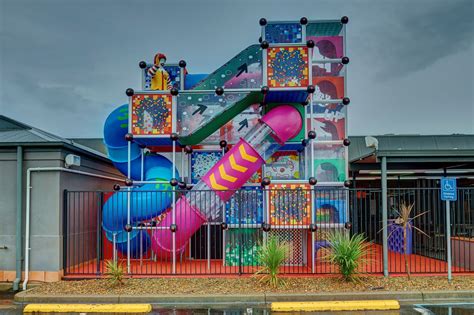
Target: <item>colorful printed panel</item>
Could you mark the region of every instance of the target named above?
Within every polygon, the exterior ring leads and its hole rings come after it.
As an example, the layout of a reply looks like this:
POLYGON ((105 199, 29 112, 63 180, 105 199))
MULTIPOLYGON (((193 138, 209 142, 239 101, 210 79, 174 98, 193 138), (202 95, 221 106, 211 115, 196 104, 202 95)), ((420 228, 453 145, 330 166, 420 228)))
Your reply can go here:
POLYGON ((265 40, 270 43, 302 43, 302 27, 300 23, 286 23, 276 24, 270 23, 265 26, 265 40))
POLYGON ((202 179, 200 178, 205 175, 210 169, 213 166, 220 160, 222 156, 222 152, 220 151, 207 152, 201 151, 193 151, 191 155, 191 183, 195 184, 202 179))
POLYGON ((262 240, 262 232, 258 229, 230 229, 226 231, 225 250, 225 266, 258 266, 258 261, 257 257, 258 255, 259 245, 262 240))
POLYGON ((243 186, 226 204, 226 222, 230 224, 259 224, 263 222, 263 190, 259 187, 243 186))
MULTIPOLYGON (((341 112, 337 112, 342 115, 332 115, 316 114, 313 123, 313 129, 316 133, 316 141, 331 141, 342 140, 346 138, 345 129, 345 117, 343 117, 341 112)), ((310 126, 310 117, 307 120, 307 125, 310 126)))
POLYGON ((306 36, 308 37, 331 36, 335 36, 340 35, 340 33, 342 29, 342 25, 339 21, 337 22, 314 22, 308 23, 307 27, 306 28, 306 36))
POLYGON ((313 60, 332 59, 343 58, 343 36, 322 36, 318 37, 314 36, 307 36, 307 40, 313 40, 315 44, 315 48, 313 50, 313 60))
POLYGON ((270 187, 269 199, 270 207, 270 224, 275 225, 307 225, 311 223, 311 186, 304 184, 271 184, 270 187))
POLYGON ((172 96, 167 94, 155 94, 141 95, 137 94, 132 97, 132 133, 135 135, 168 135, 172 133, 172 96))
POLYGON ((305 87, 309 85, 308 51, 307 47, 287 46, 289 47, 271 47, 267 49, 267 83, 269 87, 305 87))
POLYGON ((277 152, 266 161, 265 172, 265 176, 271 179, 276 180, 288 180, 301 179, 302 175, 300 171, 304 171, 303 170, 304 165, 301 165, 300 157, 297 151, 281 151, 277 152))
POLYGON ((313 95, 313 99, 318 101, 322 100, 341 99, 344 97, 344 77, 313 77, 313 83, 316 89, 313 95))
POLYGON ((314 158, 315 176, 319 183, 328 182, 341 182, 346 180, 346 171, 345 152, 345 148, 343 145, 327 144, 316 143, 314 147, 314 158))
MULTIPOLYGON (((181 69, 179 66, 175 65, 166 65, 165 64, 164 69, 168 72, 171 83, 173 87, 180 88, 180 77, 181 69)), ((151 81, 151 77, 148 74, 148 69, 149 69, 151 65, 150 65, 143 71, 144 81, 143 79, 144 84, 143 89, 146 90, 150 90, 151 81)))
POLYGON ((315 217, 316 223, 345 223, 347 218, 346 193, 344 190, 336 191, 332 189, 326 191, 323 189, 319 189, 321 190, 316 190, 315 211, 315 217))

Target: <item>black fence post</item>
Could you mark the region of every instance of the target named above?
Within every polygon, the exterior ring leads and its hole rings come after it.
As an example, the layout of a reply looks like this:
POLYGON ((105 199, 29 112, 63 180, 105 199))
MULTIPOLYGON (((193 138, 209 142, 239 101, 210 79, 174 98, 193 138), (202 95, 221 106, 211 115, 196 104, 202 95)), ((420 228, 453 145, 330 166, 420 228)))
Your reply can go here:
POLYGON ((68 231, 68 193, 67 189, 64 189, 63 194, 63 224, 62 228, 63 238, 63 272, 65 276, 67 273, 68 266, 67 265, 67 258, 68 244, 67 246, 68 239, 67 235, 68 231))
POLYGON ((99 275, 101 274, 101 268, 100 268, 102 256, 102 228, 101 230, 102 224, 101 226, 102 218, 101 218, 103 203, 103 192, 98 192, 98 198, 97 217, 96 238, 97 242, 96 247, 96 274, 99 275))

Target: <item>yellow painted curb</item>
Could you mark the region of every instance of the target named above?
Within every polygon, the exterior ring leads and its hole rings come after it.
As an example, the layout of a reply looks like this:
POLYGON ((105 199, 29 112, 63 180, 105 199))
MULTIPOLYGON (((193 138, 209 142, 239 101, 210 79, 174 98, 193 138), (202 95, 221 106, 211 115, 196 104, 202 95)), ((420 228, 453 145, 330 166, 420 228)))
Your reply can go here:
POLYGON ((332 301, 310 302, 273 302, 271 305, 271 311, 286 312, 319 311, 345 311, 368 310, 396 310, 400 309, 399 301, 394 300, 357 300, 353 301, 332 301))
POLYGON ((48 313, 56 312, 57 313, 68 313, 72 312, 77 313, 149 313, 152 309, 151 304, 28 304, 23 311, 25 313, 41 312, 48 313))

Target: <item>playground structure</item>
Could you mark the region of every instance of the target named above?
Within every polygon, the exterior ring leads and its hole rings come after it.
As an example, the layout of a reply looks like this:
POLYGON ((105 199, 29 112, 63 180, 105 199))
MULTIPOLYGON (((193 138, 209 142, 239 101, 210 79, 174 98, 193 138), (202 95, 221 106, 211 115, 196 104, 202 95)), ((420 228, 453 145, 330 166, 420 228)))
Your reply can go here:
POLYGON ((347 167, 346 108, 350 101, 346 94, 345 74, 349 59, 345 53, 345 27, 348 17, 332 21, 311 21, 306 18, 292 22, 268 22, 264 19, 260 20, 261 31, 260 44, 250 46, 209 75, 189 73, 186 62, 166 63, 166 56, 157 53, 152 63, 140 62, 142 77, 142 90, 126 89, 129 103, 114 110, 105 121, 104 139, 111 160, 127 178, 125 187, 113 187, 117 191, 105 200, 102 217, 105 246, 113 245, 113 257, 126 256, 129 273, 132 259, 171 260, 175 272, 176 261, 200 250, 192 247, 191 239, 204 223, 208 225, 207 253, 210 257, 210 225, 220 225, 223 235, 221 256, 224 264, 233 265, 235 259, 244 260, 255 254, 255 249, 266 235, 253 237, 242 244, 229 243, 230 234, 276 233, 280 238, 292 242, 291 264, 302 265, 315 260, 315 253, 322 243, 315 240, 314 233, 318 228, 342 228, 347 225, 347 167), (337 192, 330 194, 314 190, 315 185, 337 192))

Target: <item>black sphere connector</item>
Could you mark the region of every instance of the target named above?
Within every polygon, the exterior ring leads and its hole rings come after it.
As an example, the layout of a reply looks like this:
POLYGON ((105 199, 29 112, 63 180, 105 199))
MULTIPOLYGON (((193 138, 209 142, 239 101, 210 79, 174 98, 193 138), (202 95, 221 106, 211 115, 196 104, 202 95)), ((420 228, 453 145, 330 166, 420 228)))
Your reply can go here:
POLYGON ((351 180, 347 180, 345 181, 344 182, 344 187, 348 188, 352 186, 352 184, 351 180))
POLYGON ((316 138, 316 132, 312 130, 308 132, 308 138, 313 140, 314 139, 316 138))
POLYGON ((194 187, 191 185, 187 185, 186 189, 189 190, 190 190, 194 187))
POLYGON ((350 222, 346 222, 344 225, 345 229, 350 230, 352 227, 352 223, 350 222))
POLYGON ((314 48, 315 44, 313 40, 308 40, 306 43, 307 47, 310 48, 314 48))
POLYGON ((222 140, 219 142, 219 145, 221 148, 225 148, 227 145, 227 141, 226 140, 222 140))
POLYGON ((191 146, 187 145, 186 145, 184 149, 185 151, 185 153, 190 154, 194 151, 193 150, 191 146))
POLYGON ((113 190, 115 191, 119 191, 121 189, 120 185, 116 184, 113 185, 113 190))
POLYGON ((171 224, 170 227, 170 231, 174 233, 177 231, 177 225, 175 224, 171 224))
POLYGON ((267 20, 264 18, 260 18, 259 23, 260 26, 265 26, 267 24, 267 20))
POLYGON ((180 60, 178 65, 180 66, 178 67, 185 68, 187 64, 185 60, 180 60))
POLYGON ((307 88, 307 92, 311 94, 315 92, 315 86, 313 85, 309 85, 307 88))
POLYGON ((125 180, 125 185, 131 187, 129 186, 133 186, 133 180, 128 178, 126 179, 125 180))
POLYGON ((263 187, 267 186, 271 184, 271 181, 269 177, 265 177, 262 179, 261 186, 263 187))
POLYGON ((310 177, 308 181, 310 185, 314 186, 315 185, 317 184, 317 179, 314 177, 310 177))
POLYGON ((224 153, 227 153, 230 149, 227 145, 224 149, 224 153))
POLYGON ((134 90, 131 88, 127 88, 125 92, 127 96, 131 96, 130 97, 134 95, 134 90))
POLYGON ((145 69, 147 67, 147 63, 144 61, 140 61, 139 64, 139 66, 141 69, 145 69))
POLYGON ((305 147, 309 144, 309 141, 307 139, 303 139, 301 142, 302 146, 305 147))
POLYGON ((173 133, 170 135, 170 139, 173 141, 177 141, 179 137, 177 133, 173 133))
POLYGON ((261 227, 264 232, 269 232, 271 229, 271 225, 267 223, 262 223, 261 227))
POLYGON ((178 183, 178 187, 183 190, 187 188, 187 184, 184 182, 181 181, 178 183))
POLYGON ((179 90, 175 87, 173 87, 170 91, 171 95, 176 96, 179 94, 179 90))
POLYGON ((125 140, 131 142, 129 141, 133 141, 133 134, 129 133, 128 132, 125 136, 125 140))
POLYGON ((217 87, 215 90, 215 94, 219 96, 223 95, 224 93, 224 89, 221 87, 217 87))
POLYGON ((228 228, 228 224, 226 222, 222 222, 221 225, 221 227, 223 230, 227 230, 228 228))
POLYGON ((343 145, 345 146, 349 146, 351 143, 350 139, 347 138, 343 140, 343 145))
POLYGON ((317 225, 312 223, 312 224, 309 225, 309 230, 312 232, 316 232, 317 230, 317 225))
POLYGON ((301 105, 306 106, 309 104, 309 101, 305 100, 307 101, 303 101, 301 104, 301 105))
POLYGON ((308 23, 308 19, 306 17, 302 17, 300 20, 300 24, 302 25, 306 25, 308 23))
POLYGON ((262 41, 260 45, 262 49, 267 49, 269 47, 269 43, 266 41, 262 41))
POLYGON ((269 90, 270 90, 268 86, 263 86, 261 89, 261 93, 265 95, 268 94, 269 90))
POLYGON ((178 185, 178 180, 174 178, 172 178, 169 182, 171 186, 175 187, 176 186, 178 185))
POLYGON ((262 37, 260 35, 258 42, 259 40, 259 43, 262 43, 262 37))
POLYGON ((344 105, 348 105, 350 103, 350 99, 348 97, 344 97, 342 100, 342 102, 344 105))
POLYGON ((349 22, 349 18, 347 16, 343 16, 341 19, 341 23, 343 24, 347 24, 349 22))
POLYGON ((133 230, 132 225, 128 224, 127 223, 124 227, 124 230, 127 232, 131 232, 133 230))
POLYGON ((156 227, 158 222, 154 220, 151 221, 151 226, 154 227, 156 227))
POLYGON ((341 60, 342 64, 348 64, 350 60, 349 58, 345 56, 345 58, 344 56, 341 60))
POLYGON ((137 226, 140 227, 145 227, 146 226, 145 222, 141 221, 142 222, 139 222, 137 226))

